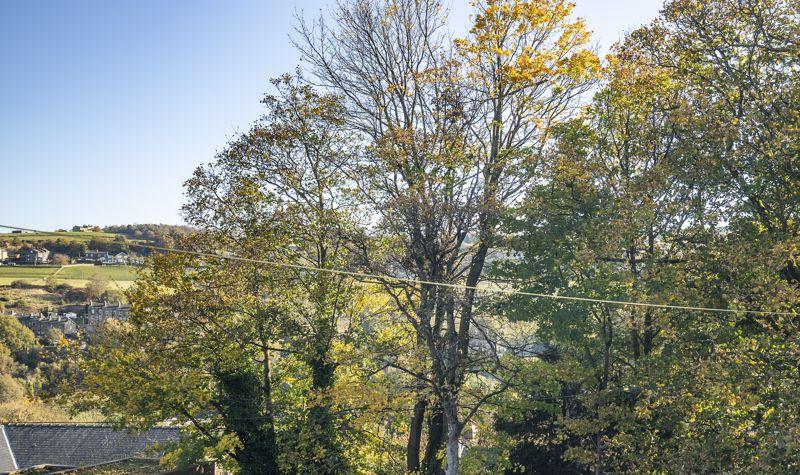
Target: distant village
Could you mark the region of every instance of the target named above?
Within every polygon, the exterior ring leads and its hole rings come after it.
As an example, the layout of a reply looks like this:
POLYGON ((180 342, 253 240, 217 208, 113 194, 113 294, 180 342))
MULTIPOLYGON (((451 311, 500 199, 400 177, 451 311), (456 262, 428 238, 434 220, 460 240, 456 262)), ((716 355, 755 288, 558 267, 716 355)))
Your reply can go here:
POLYGON ((101 324, 108 320, 127 321, 130 314, 130 306, 119 302, 113 303, 105 301, 99 302, 90 302, 78 310, 61 313, 44 312, 36 314, 17 314, 12 311, 11 315, 17 318, 21 324, 28 328, 41 340, 52 340, 54 333, 69 338, 77 338, 79 330, 89 336, 93 335, 101 324))
MULTIPOLYGON (((0 265, 41 265, 54 263, 56 254, 43 247, 24 247, 15 252, 11 251, 4 248, 0 248, 0 265)), ((111 253, 107 251, 89 250, 82 255, 75 258, 64 256, 68 263, 89 263, 97 265, 142 265, 144 261, 144 257, 124 252, 111 253)))

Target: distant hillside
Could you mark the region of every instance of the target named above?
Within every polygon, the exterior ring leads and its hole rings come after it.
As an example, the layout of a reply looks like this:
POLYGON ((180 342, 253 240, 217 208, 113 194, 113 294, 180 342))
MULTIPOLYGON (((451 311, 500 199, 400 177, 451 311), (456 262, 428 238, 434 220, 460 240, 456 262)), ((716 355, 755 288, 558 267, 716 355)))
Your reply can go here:
POLYGON ((137 247, 135 243, 145 243, 157 246, 163 246, 171 244, 179 237, 191 232, 191 228, 184 226, 160 224, 133 224, 109 226, 102 228, 95 226, 76 226, 70 231, 61 230, 50 232, 38 232, 0 233, 0 248, 5 248, 10 257, 19 251, 26 248, 45 248, 53 254, 62 254, 72 259, 79 259, 89 250, 105 251, 115 254, 120 252, 131 253, 137 255, 148 255, 150 251, 145 248, 137 247))
POLYGON ((26 232, 20 233, 0 233, 0 241, 12 241, 17 240, 22 243, 29 243, 43 241, 50 241, 60 239, 67 241, 73 241, 88 242, 93 239, 113 239, 117 236, 113 233, 105 232, 79 231, 80 232, 64 231, 63 232, 31 233, 26 232))
POLYGON ((93 231, 90 227, 75 226, 71 231, 62 230, 43 232, 10 232, 0 233, 0 244, 17 246, 35 244, 46 246, 50 242, 58 241, 63 242, 79 242, 86 243, 91 248, 95 249, 99 243, 115 241, 118 243, 126 241, 144 241, 160 245, 172 241, 177 237, 192 232, 189 226, 161 224, 130 224, 128 225, 114 225, 101 228, 95 226, 93 231))
POLYGON ((165 236, 175 236, 187 234, 191 232, 192 228, 181 225, 157 224, 129 224, 127 225, 117 225, 107 226, 102 229, 105 233, 119 234, 133 240, 162 241, 165 236))

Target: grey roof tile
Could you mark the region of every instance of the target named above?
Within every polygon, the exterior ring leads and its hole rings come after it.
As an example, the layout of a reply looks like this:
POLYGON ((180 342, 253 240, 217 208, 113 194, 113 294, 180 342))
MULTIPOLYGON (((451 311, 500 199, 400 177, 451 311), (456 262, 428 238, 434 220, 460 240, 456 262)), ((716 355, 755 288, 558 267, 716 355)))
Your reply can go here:
POLYGON ((0 425, 0 472, 9 472, 15 470, 17 467, 9 444, 5 432, 4 427, 0 425))
POLYGON ((108 425, 92 424, 8 424, 3 427, 8 441, 19 468, 23 468, 44 464, 79 467, 132 457, 146 455, 146 449, 156 444, 162 444, 177 441, 179 437, 179 428, 155 428, 138 433, 133 433, 122 430, 116 430, 108 425))

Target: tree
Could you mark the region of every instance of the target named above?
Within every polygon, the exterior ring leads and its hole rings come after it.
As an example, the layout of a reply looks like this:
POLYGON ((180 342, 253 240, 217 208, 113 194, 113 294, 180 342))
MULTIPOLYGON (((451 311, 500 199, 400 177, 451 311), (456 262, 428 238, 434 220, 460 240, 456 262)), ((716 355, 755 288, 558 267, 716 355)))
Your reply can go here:
POLYGON ((101 296, 107 289, 110 284, 109 279, 105 275, 97 274, 92 274, 89 279, 85 287, 86 292, 86 296, 90 299, 95 299, 101 296))
MULTIPOLYGON (((697 158, 686 171, 702 179, 709 193, 714 194, 721 204, 709 214, 719 213, 722 221, 711 252, 707 253, 698 269, 702 292, 720 296, 730 306, 795 311, 798 298, 797 260, 798 212, 797 190, 800 178, 797 160, 798 91, 797 70, 800 47, 796 34, 800 29, 795 2, 782 0, 726 1, 698 2, 684 0, 667 3, 662 20, 638 31, 632 38, 634 45, 646 53, 643 58, 669 71, 683 86, 692 103, 693 134, 684 139, 697 158)), ((797 422, 793 414, 799 401, 778 382, 793 377, 777 369, 796 366, 792 356, 798 343, 793 317, 759 316, 750 314, 736 318, 737 333, 730 340, 718 342, 724 359, 708 359, 694 366, 694 371, 717 384, 706 384, 699 399, 716 409, 701 416, 690 408, 691 417, 705 422, 709 416, 722 421, 729 429, 702 431, 681 441, 700 467, 735 466, 747 470, 765 470, 769 464, 792 464, 797 454, 780 439, 767 435, 795 431, 797 422), (725 403, 734 387, 754 388, 731 409, 725 403), (756 448, 746 442, 747 436, 735 428, 749 426, 764 436, 756 448), (723 461, 707 456, 708 447, 731 455, 723 461), (761 404, 775 409, 776 415, 764 419, 759 415, 761 404), (748 370, 749 364, 763 369, 748 370), (718 380, 714 375, 726 375, 718 380)))
MULTIPOLYGON (((195 227, 210 227, 208 203, 220 182, 240 182, 275 201, 275 214, 261 218, 292 233, 286 254, 280 259, 320 269, 338 269, 350 267, 354 261, 348 242, 355 229, 357 209, 344 192, 343 164, 350 158, 348 136, 342 129, 341 106, 334 96, 319 95, 299 79, 286 75, 272 82, 279 95, 264 97, 267 112, 262 121, 236 143, 211 167, 197 173, 189 183, 189 193, 200 206, 186 206, 187 215, 195 227)), ((311 442, 303 456, 302 469, 318 473, 337 473, 347 469, 347 461, 343 458, 340 435, 341 424, 334 415, 330 393, 334 385, 337 362, 333 359, 332 346, 338 337, 338 325, 351 319, 355 294, 351 278, 325 272, 289 271, 285 274, 302 290, 295 299, 297 333, 289 336, 295 350, 311 371, 311 389, 318 397, 310 409, 302 436, 311 442)))
POLYGON ((333 398, 338 363, 332 350, 343 328, 356 325, 358 297, 351 279, 326 272, 309 271, 305 268, 337 269, 351 265, 351 250, 346 244, 356 212, 341 191, 341 162, 348 157, 347 136, 340 131, 339 105, 333 96, 320 95, 288 75, 273 82, 278 95, 265 97, 266 115, 252 130, 233 141, 214 163, 199 168, 186 184, 189 200, 183 214, 196 232, 177 241, 178 246, 201 254, 197 257, 168 253, 154 256, 151 266, 129 295, 134 309, 131 325, 113 325, 103 331, 100 342, 84 362, 83 392, 78 400, 91 393, 100 408, 128 424, 147 425, 169 415, 192 425, 202 446, 234 459, 242 473, 340 473, 350 470, 344 452, 349 428, 333 398), (296 267, 273 267, 259 261, 288 263, 296 267), (232 260, 212 257, 224 251, 234 253, 232 260))
MULTIPOLYGON (((794 163, 788 139, 793 121, 782 108, 793 100, 792 58, 784 55, 794 48, 784 32, 797 30, 788 2, 717 2, 669 1, 660 20, 632 34, 611 56, 605 84, 580 120, 559 128, 548 180, 530 190, 523 206, 512 216, 509 242, 524 257, 507 263, 505 277, 523 277, 534 292, 718 307, 788 309, 797 303, 797 288, 792 282, 792 247, 784 240, 795 233, 792 216, 794 163)), ((789 376, 777 369, 795 367, 790 361, 797 339, 792 324, 782 317, 741 313, 728 316, 692 312, 610 308, 604 305, 519 301, 506 308, 513 317, 536 320, 538 336, 559 351, 551 369, 562 381, 544 394, 563 415, 554 419, 563 435, 572 439, 565 448, 543 442, 543 450, 560 450, 562 459, 601 473, 605 471, 655 472, 680 467, 680 471, 762 470, 795 462, 797 453, 781 439, 768 435, 796 430, 795 399, 781 389, 789 376)), ((547 371, 538 378, 542 392, 551 382, 547 371)))
MULTIPOLYGON (((343 0, 321 20, 299 23, 295 40, 308 70, 276 80, 263 117, 187 181, 186 230, 149 225, 109 227, 121 235, 158 240, 183 252, 157 252, 130 294, 132 320, 104 324, 83 356, 74 400, 82 407, 97 407, 119 424, 144 427, 172 419, 191 433, 165 460, 185 462, 215 456, 244 473, 395 473, 403 463, 411 473, 659 473, 796 472, 800 458, 800 400, 795 387, 800 350, 797 328, 800 180, 798 166, 800 22, 795 2, 787 0, 669 0, 658 18, 613 47, 603 67, 587 45, 590 35, 568 1, 477 0, 467 36, 452 41, 446 29, 447 12, 437 0, 343 0)), ((70 365, 41 367, 48 380, 70 372, 70 365)), ((98 238, 89 245, 111 250, 125 244, 98 238)))
POLYGON ((69 257, 65 255, 60 253, 57 253, 53 255, 52 260, 53 264, 57 265, 62 266, 66 265, 70 263, 70 261, 69 257))
POLYGON ((0 315, 0 343, 9 349, 13 353, 17 353, 32 348, 36 343, 36 339, 32 331, 20 323, 18 319, 12 316, 0 315))
POLYGON ((17 362, 12 356, 9 348, 2 344, 0 344, 0 373, 5 374, 9 374, 13 376, 23 373, 24 367, 17 362))
POLYGON ((0 404, 16 401, 20 399, 24 396, 24 391, 18 382, 9 374, 0 374, 0 404))
POLYGON ((364 138, 367 152, 350 174, 356 178, 365 203, 381 220, 376 229, 391 246, 376 252, 372 245, 361 246, 372 273, 409 276, 431 284, 410 285, 387 281, 386 289, 418 335, 418 344, 427 351, 428 368, 418 376, 421 395, 413 411, 407 450, 407 469, 437 472, 442 463, 438 448, 446 440, 448 473, 456 473, 459 461, 459 439, 475 408, 463 412, 462 387, 475 361, 488 361, 485 356, 470 357, 472 326, 481 324, 475 316, 475 291, 455 292, 436 284, 463 283, 472 288, 480 283, 489 249, 494 245, 498 213, 522 189, 523 172, 535 159, 551 124, 567 114, 572 99, 582 91, 598 68, 597 58, 584 47, 588 38, 581 21, 570 20, 571 6, 557 0, 544 5, 513 1, 478 3, 475 24, 468 38, 453 45, 442 32, 446 15, 438 1, 392 1, 373 3, 356 1, 341 3, 333 15, 337 23, 330 29, 323 20, 313 25, 300 24, 298 44, 317 81, 345 98, 347 124, 364 138), (425 414, 429 411, 428 445, 421 463, 419 455, 425 414), (477 239, 471 246, 467 237, 477 239))

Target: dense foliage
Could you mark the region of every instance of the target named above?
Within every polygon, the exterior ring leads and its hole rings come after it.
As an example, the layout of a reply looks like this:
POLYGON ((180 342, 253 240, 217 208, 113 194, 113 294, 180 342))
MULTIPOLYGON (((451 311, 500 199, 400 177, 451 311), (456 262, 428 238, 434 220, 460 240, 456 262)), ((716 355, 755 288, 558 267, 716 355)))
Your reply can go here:
POLYGON ((242 473, 770 473, 800 471, 800 399, 796 391, 800 353, 798 326, 800 214, 800 10, 793 0, 669 0, 658 19, 628 35, 602 63, 588 47, 589 32, 566 1, 481 0, 474 3, 473 25, 465 38, 449 40, 446 11, 437 0, 340 1, 325 20, 299 23, 294 41, 307 69, 274 81, 276 94, 265 97, 266 115, 187 181, 186 221, 194 231, 169 240, 178 252, 158 254, 131 293, 133 321, 106 326, 84 356, 75 399, 123 424, 143 427, 169 420, 183 422, 190 436, 164 459, 178 466, 200 458, 218 458, 242 473), (608 300, 656 305, 615 305, 608 300))

